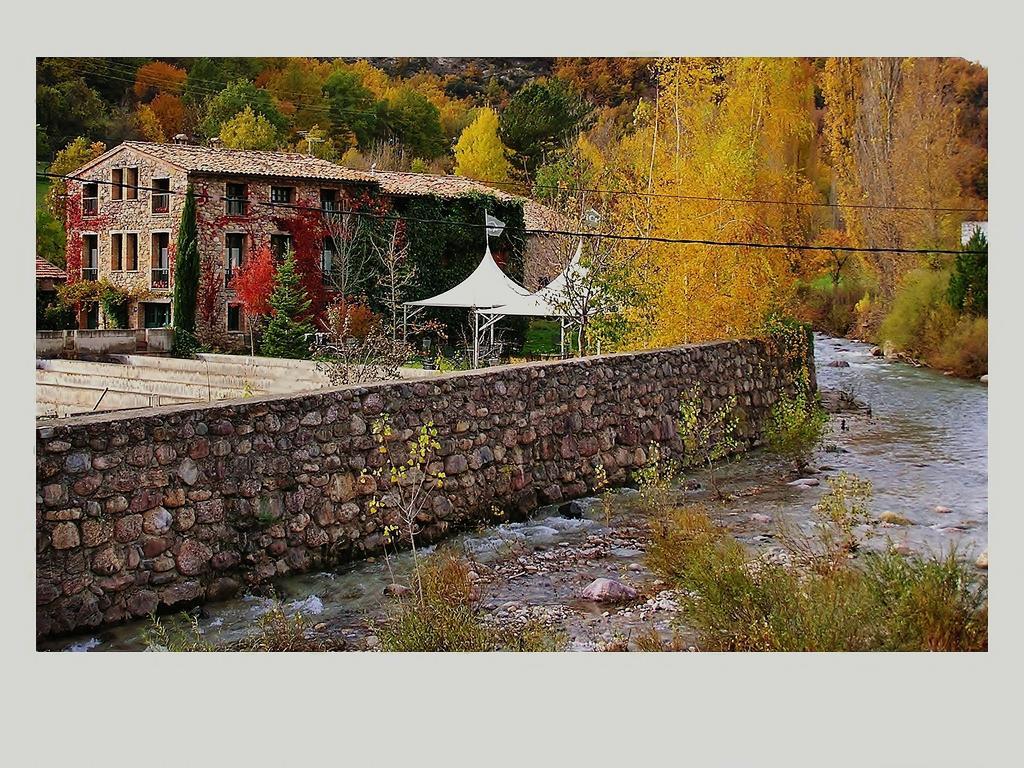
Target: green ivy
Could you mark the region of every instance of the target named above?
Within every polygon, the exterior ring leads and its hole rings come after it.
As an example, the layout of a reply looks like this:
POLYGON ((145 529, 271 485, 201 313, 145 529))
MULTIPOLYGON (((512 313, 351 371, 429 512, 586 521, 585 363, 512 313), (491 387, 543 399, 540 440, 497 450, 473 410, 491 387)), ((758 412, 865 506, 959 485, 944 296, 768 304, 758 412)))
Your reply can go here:
MULTIPOLYGON (((485 211, 506 223, 502 236, 490 240, 491 251, 498 259, 500 253, 508 258, 503 268, 511 278, 521 283, 524 276, 525 252, 525 224, 521 202, 501 202, 487 194, 474 194, 452 200, 438 197, 422 197, 400 200, 395 204, 400 216, 408 217, 405 223, 407 240, 410 244, 410 258, 417 271, 417 281, 407 300, 416 300, 430 297, 452 288, 471 274, 479 263, 485 249, 485 230, 481 227, 467 227, 466 222, 483 224, 485 211)), ((431 310, 431 314, 447 326, 451 344, 457 343, 467 326, 467 309, 431 310)), ((521 346, 528 323, 523 319, 505 320, 502 327, 508 329, 514 343, 521 346)))

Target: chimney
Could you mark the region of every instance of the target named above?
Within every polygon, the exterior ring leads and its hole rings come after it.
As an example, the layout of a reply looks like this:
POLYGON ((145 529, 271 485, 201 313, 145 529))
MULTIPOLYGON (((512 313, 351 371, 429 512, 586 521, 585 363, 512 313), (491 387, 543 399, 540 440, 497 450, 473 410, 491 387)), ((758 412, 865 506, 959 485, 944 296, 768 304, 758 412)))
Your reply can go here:
POLYGON ((219 148, 223 145, 219 137, 215 136, 209 139, 208 142, 209 147, 214 148, 219 148))
POLYGON ((173 137, 173 143, 178 144, 184 145, 189 143, 189 139, 187 135, 183 133, 179 133, 173 137))

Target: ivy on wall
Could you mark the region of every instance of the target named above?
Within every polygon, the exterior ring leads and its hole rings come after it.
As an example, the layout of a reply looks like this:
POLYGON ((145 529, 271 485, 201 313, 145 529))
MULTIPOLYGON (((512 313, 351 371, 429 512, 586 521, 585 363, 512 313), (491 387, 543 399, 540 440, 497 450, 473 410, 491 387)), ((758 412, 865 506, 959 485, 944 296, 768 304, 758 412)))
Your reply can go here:
MULTIPOLYGON (((486 243, 484 227, 467 227, 466 222, 483 224, 485 211, 506 224, 502 235, 490 241, 491 252, 497 262, 512 279, 522 283, 524 276, 525 253, 524 216, 521 203, 500 201, 486 194, 475 194, 455 199, 435 197, 397 198, 394 205, 398 214, 405 217, 405 231, 410 247, 410 258, 417 271, 417 281, 406 300, 416 300, 430 297, 452 288, 471 274, 482 258, 486 243)), ((450 341, 455 344, 467 330, 467 310, 458 309, 427 310, 447 326, 450 341)), ((524 338, 526 322, 520 319, 504 320, 501 325, 510 341, 519 346, 524 338)))

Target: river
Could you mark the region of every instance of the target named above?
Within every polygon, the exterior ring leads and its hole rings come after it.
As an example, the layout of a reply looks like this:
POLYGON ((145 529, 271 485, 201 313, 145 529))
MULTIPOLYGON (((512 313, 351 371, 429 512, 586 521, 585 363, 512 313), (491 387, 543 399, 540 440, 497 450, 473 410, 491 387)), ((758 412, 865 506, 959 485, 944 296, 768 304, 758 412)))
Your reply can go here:
MULTIPOLYGON (((810 508, 827 489, 827 478, 843 470, 872 481, 872 513, 896 512, 912 525, 872 525, 875 542, 890 540, 920 552, 939 553, 953 547, 971 559, 987 549, 987 386, 871 355, 871 345, 817 335, 815 341, 818 386, 847 391, 871 405, 872 415, 836 415, 832 431, 812 462, 818 486, 794 487, 779 460, 759 450, 725 464, 718 473, 730 499, 710 507, 715 518, 752 546, 773 547, 773 526, 783 518, 805 526, 811 523, 810 508), (837 360, 849 363, 848 368, 828 365, 837 360)), ((485 587, 482 609, 502 624, 537 616, 565 632, 570 650, 591 650, 652 626, 665 637, 671 632, 674 602, 643 565, 643 523, 631 511, 629 488, 581 504, 587 510, 581 519, 562 518, 555 507, 540 508, 529 521, 488 526, 454 537, 454 541, 481 563, 485 587), (579 599, 580 587, 601 574, 634 584, 646 599, 633 606, 611 611, 579 599)), ((388 599, 381 594, 390 580, 387 564, 378 557, 329 572, 284 577, 273 584, 288 613, 297 612, 346 639, 352 648, 364 647, 372 632, 366 625, 385 613, 388 599)), ((257 619, 274 604, 269 598, 248 594, 236 599, 204 606, 196 612, 203 637, 215 644, 228 643, 252 631, 257 619)), ((148 621, 137 622, 38 644, 41 650, 142 650, 148 621)), ((390 563, 400 574, 410 568, 410 555, 404 552, 390 563)), ((690 494, 695 501, 708 500, 705 491, 690 494)), ((164 623, 181 626, 183 619, 169 616, 164 623)), ((700 472, 690 472, 687 479, 701 481, 700 472)))

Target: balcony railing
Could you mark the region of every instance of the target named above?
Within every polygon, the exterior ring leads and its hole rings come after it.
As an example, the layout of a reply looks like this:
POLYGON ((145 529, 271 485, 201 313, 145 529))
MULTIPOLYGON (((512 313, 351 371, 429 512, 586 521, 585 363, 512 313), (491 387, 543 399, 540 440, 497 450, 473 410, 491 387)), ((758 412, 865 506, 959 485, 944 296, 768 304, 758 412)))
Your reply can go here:
POLYGON ((169 210, 169 194, 165 193, 154 193, 152 196, 152 213, 167 213, 169 210))
POLYGON ((98 267, 82 267, 82 280, 88 280, 95 281, 98 277, 98 267))
POLYGON ((88 216, 94 216, 98 214, 98 198, 94 197, 90 197, 86 198, 83 198, 83 215, 88 216))
POLYGON ((234 270, 228 269, 225 273, 225 287, 230 287, 231 282, 235 274, 234 270))
POLYGON ((153 268, 151 271, 151 289, 161 289, 165 290, 169 288, 169 268, 153 268))

